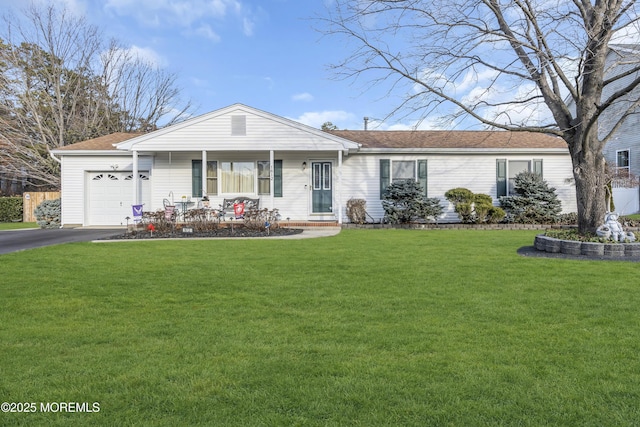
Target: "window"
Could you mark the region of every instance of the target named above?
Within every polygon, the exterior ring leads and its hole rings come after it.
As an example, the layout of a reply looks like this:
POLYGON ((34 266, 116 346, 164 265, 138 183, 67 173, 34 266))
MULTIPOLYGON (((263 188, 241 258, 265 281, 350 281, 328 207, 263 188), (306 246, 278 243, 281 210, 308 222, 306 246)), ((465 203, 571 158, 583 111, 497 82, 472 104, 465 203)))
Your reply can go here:
POLYGON ((425 196, 427 196, 427 159, 411 160, 400 160, 380 159, 380 195, 381 199, 390 183, 395 183, 409 180, 418 181, 423 188, 425 196))
POLYGON ((258 194, 263 195, 270 194, 270 166, 269 161, 257 161, 258 173, 258 194))
POLYGON ((627 150, 620 150, 616 152, 616 166, 619 174, 620 173, 628 176, 630 171, 630 152, 627 148, 627 150))
POLYGON ((217 165, 217 161, 207 161, 206 189, 206 195, 217 195, 218 193, 217 165))
POLYGON ((543 176, 542 159, 524 160, 515 160, 497 159, 496 166, 497 188, 496 193, 497 197, 511 195, 513 195, 515 191, 515 178, 520 172, 530 171, 533 163, 533 172, 539 176, 543 176))
MULTIPOLYGON (((255 162, 220 162, 221 193, 255 194, 256 184, 258 189, 257 195, 270 195, 270 166, 269 161, 259 161, 255 162)), ((210 195, 217 195, 219 178, 218 171, 218 161, 207 161, 206 180, 206 192, 202 193, 202 160, 192 160, 192 197, 200 197, 205 194, 210 195)), ((282 197, 283 184, 282 173, 282 160, 274 160, 274 197, 282 197)))
POLYGON ((415 180, 415 161, 392 161, 392 165, 391 172, 392 170, 391 179, 392 183, 403 181, 415 180))
POLYGON ((217 161, 207 161, 207 175, 206 192, 202 191, 202 160, 192 160, 192 197, 201 197, 206 194, 211 195, 217 195, 217 161))
POLYGON ((508 194, 511 195, 515 194, 515 176, 523 172, 527 172, 530 171, 530 161, 523 161, 517 160, 519 161, 508 161, 508 194))
POLYGON ((255 193, 255 185, 254 181, 255 177, 254 162, 221 162, 222 193, 255 193))

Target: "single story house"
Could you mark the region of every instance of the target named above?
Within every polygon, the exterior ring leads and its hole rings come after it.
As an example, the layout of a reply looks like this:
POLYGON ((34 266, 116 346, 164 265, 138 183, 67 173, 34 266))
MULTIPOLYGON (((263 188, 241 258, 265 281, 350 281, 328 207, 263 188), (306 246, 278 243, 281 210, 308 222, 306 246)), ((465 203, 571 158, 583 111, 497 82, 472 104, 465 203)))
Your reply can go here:
POLYGON ((322 131, 276 115, 240 104, 235 104, 147 134, 117 133, 69 145, 52 152, 61 162, 62 226, 83 226, 123 225, 132 214, 132 205, 143 204, 145 212, 163 209, 163 202, 187 201, 195 207, 206 194, 212 207, 217 207, 223 200, 240 196, 259 199, 261 208, 278 208, 282 218, 294 221, 324 221, 347 222, 345 205, 350 198, 365 198, 367 212, 378 222, 384 215, 380 194, 389 183, 402 179, 415 179, 423 185, 427 196, 440 198, 446 210, 441 221, 457 221, 457 216, 444 196, 447 190, 463 186, 474 192, 489 194, 494 200, 513 191, 513 178, 519 171, 530 170, 539 173, 557 192, 565 212, 576 211, 571 161, 566 145, 561 139, 543 134, 497 131, 322 131))

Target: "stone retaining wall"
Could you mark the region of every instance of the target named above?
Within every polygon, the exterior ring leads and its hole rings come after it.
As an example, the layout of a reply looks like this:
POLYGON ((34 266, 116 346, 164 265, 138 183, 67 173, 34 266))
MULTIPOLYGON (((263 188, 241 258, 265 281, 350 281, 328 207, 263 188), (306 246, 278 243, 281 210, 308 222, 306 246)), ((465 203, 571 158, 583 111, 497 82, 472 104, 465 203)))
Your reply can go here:
POLYGON ((561 253, 569 255, 581 255, 596 258, 615 258, 636 257, 640 256, 640 242, 628 243, 609 243, 583 242, 557 239, 540 234, 536 236, 534 243, 535 248, 539 251, 544 251, 550 253, 561 253))

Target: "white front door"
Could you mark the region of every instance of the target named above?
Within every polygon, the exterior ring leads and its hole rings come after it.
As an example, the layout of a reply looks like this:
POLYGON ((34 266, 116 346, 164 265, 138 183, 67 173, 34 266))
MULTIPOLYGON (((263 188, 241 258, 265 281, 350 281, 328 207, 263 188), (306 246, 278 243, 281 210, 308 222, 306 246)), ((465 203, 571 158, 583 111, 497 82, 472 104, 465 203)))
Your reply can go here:
MULTIPOLYGON (((132 218, 133 188, 133 177, 132 172, 112 172, 91 172, 88 177, 88 190, 87 225, 127 225, 126 217, 132 218)), ((141 197, 140 201, 150 208, 150 188, 149 173, 140 171, 138 180, 141 197)), ((130 218, 129 224, 134 223, 130 218)))

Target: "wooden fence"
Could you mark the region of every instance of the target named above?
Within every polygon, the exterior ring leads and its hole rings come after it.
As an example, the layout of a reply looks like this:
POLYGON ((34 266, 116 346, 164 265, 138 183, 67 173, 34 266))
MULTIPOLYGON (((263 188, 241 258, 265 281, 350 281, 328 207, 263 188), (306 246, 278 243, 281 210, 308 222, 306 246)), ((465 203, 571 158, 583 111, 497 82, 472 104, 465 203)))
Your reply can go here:
POLYGON ((35 222, 36 220, 34 212, 37 206, 45 200, 54 200, 60 198, 60 192, 25 192, 23 195, 23 222, 35 222))

